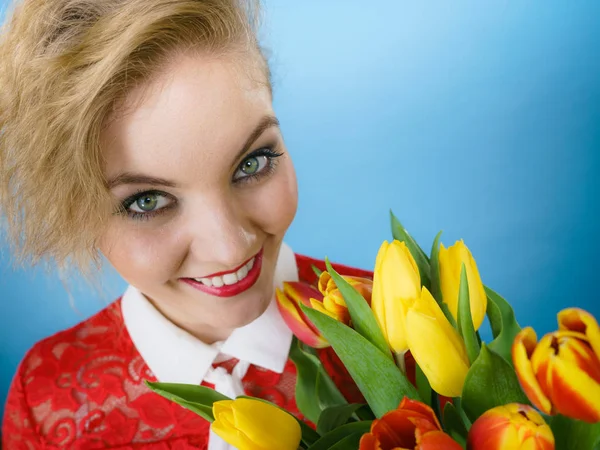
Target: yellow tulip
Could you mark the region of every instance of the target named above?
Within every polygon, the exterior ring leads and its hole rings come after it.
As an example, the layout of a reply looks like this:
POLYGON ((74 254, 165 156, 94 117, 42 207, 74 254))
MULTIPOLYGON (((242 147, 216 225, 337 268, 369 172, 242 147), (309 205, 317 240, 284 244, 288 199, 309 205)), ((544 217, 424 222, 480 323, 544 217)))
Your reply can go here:
POLYGON ((439 265, 441 288, 443 300, 448 306, 451 313, 457 320, 460 279, 462 265, 464 262, 469 286, 469 292, 471 312, 474 328, 477 330, 481 325, 485 317, 487 305, 487 297, 474 258, 466 245, 461 239, 447 249, 441 244, 439 255, 439 265))
POLYGON ((440 307, 427 289, 423 287, 420 297, 413 301, 408 307, 406 318, 406 336, 410 350, 415 360, 429 381, 432 388, 440 394, 449 397, 456 397, 461 395, 464 383, 469 367, 469 360, 463 340, 444 315, 440 307))
POLYGON ((215 420, 210 428, 225 441, 240 450, 297 450, 301 440, 301 429, 299 423, 293 416, 273 405, 263 401, 246 398, 237 398, 239 399, 218 401, 213 404, 213 413, 215 420))
POLYGON ((397 354, 403 354, 408 348, 405 329, 405 322, 407 305, 419 297, 421 288, 420 276, 417 265, 410 252, 404 242, 395 240, 391 243, 385 241, 380 248, 376 260, 374 275, 371 306, 377 321, 392 351, 397 354))

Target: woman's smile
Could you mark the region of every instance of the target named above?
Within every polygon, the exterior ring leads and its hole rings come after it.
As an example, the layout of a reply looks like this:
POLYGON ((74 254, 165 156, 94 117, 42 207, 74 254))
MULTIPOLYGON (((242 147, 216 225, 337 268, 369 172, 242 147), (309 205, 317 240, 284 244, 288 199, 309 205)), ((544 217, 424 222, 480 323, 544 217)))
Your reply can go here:
POLYGON ((212 274, 199 278, 181 278, 181 281, 186 283, 198 290, 219 297, 231 297, 239 294, 251 288, 260 277, 262 266, 262 260, 263 248, 259 252, 239 266, 229 271, 224 271, 212 274))

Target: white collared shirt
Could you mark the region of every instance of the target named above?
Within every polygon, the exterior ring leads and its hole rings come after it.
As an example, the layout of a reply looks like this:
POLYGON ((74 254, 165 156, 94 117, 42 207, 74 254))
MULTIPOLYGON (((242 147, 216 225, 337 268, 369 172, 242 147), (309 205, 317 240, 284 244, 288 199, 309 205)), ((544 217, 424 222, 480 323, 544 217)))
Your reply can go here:
MULTIPOLYGON (((258 366, 281 374, 287 361, 292 338, 292 333, 283 320, 273 299, 264 313, 248 325, 235 329, 227 340, 210 345, 206 344, 171 322, 159 312, 136 287, 129 285, 122 297, 121 305, 124 322, 132 341, 149 368, 160 382, 194 384, 198 385, 205 381, 215 385, 215 389, 231 398, 244 394, 241 381, 250 364, 258 366), (212 363, 231 358, 236 358, 240 361, 229 376, 223 369, 212 369, 212 363)), ((282 243, 275 270, 274 283, 276 287, 282 287, 283 281, 298 281, 298 270, 294 254, 290 247, 282 243)), ((223 450, 232 448, 211 432, 209 439, 209 450, 223 450)))

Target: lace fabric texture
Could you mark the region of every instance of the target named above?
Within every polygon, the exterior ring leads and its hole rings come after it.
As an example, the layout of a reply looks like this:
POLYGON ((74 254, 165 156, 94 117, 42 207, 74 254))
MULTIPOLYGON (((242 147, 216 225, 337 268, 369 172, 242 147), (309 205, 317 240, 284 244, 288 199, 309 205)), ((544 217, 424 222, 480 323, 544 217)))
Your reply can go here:
MULTIPOLYGON (((74 449, 165 450, 206 449, 210 424, 195 414, 150 391, 144 382, 157 380, 137 351, 128 334, 122 318, 119 298, 101 312, 70 329, 58 333, 36 344, 27 354, 19 366, 8 395, 2 430, 3 450, 40 449, 74 449)), ((244 391, 249 395, 269 400, 302 419, 294 399, 296 375, 295 365, 289 359, 283 373, 276 373, 251 364, 243 380, 244 391)), ((362 396, 332 349, 319 350, 319 356, 326 369, 344 396, 351 402, 364 402, 362 396)), ((317 281, 311 265, 325 270, 324 262, 296 254, 300 280, 311 283, 317 281)), ((345 275, 372 276, 372 272, 337 265, 335 269, 345 275)), ((238 361, 232 359, 215 365, 230 371, 238 361)))

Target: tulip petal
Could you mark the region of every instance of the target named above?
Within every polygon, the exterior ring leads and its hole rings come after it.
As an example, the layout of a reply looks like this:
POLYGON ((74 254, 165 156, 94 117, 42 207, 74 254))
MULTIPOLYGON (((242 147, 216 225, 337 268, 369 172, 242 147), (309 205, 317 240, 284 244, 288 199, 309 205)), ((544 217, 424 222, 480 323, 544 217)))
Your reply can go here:
POLYGON ((470 429, 468 437, 468 449, 473 450, 502 450, 507 449, 554 450, 554 438, 549 426, 544 421, 540 415, 531 406, 513 403, 493 408, 487 411, 477 419, 470 429))
POLYGON ((383 262, 383 259, 387 250, 388 242, 384 241, 381 246, 376 257, 376 260, 374 272, 373 289, 371 307, 377 322, 383 334, 387 337, 385 306, 381 284, 380 276, 378 276, 379 270, 383 262))
POLYGON ((487 296, 478 269, 476 262, 469 250, 462 240, 461 250, 466 261, 469 263, 465 264, 469 288, 471 312, 473 323, 475 330, 479 329, 485 317, 487 309, 487 296))
POLYGON ((421 282, 418 267, 415 261, 405 243, 394 240, 389 246, 381 270, 384 271, 384 289, 394 293, 394 297, 405 298, 415 298, 420 294, 421 282))
POLYGON ((414 358, 429 381, 432 388, 440 394, 449 397, 455 397, 460 396, 469 367, 469 363, 464 344, 457 332, 447 320, 440 308, 427 289, 423 287, 421 296, 411 306, 406 317, 406 331, 409 347, 414 358))
POLYGON ((378 440, 372 433, 365 433, 361 438, 359 445, 359 450, 382 450, 378 440))
POLYGON ((241 431, 237 427, 233 410, 233 400, 224 400, 213 403, 213 412, 215 419, 211 426, 212 431, 219 435, 222 439, 238 448, 247 448, 249 444, 241 431))
POLYGON ((323 300, 323 295, 319 291, 310 285, 306 283, 300 282, 284 282, 284 293, 293 300, 298 303, 302 303, 306 306, 310 306, 309 298, 314 298, 318 300, 323 300))
POLYGON ((458 308, 459 278, 460 274, 453 270, 454 265, 451 259, 451 253, 444 246, 441 242, 438 256, 441 288, 443 296, 443 301, 447 304, 450 311, 455 320, 457 319, 458 308))
POLYGON ((379 250, 376 259, 371 304, 371 308, 374 314, 376 321, 390 348, 397 353, 402 353, 406 351, 407 347, 403 325, 405 317, 405 311, 402 310, 402 300, 393 295, 385 285, 390 283, 385 280, 385 275, 383 271, 384 264, 390 265, 387 259, 387 255, 390 244, 384 240, 379 250))
POLYGON ((344 322, 343 321, 340 313, 333 308, 329 308, 325 306, 325 304, 319 301, 314 299, 310 299, 310 306, 314 309, 331 317, 336 320, 344 322))
POLYGON ((596 356, 585 337, 581 338, 573 338, 561 335, 563 333, 559 331, 552 334, 555 336, 555 343, 558 347, 558 353, 560 358, 565 362, 576 366, 600 385, 600 361, 596 356))
POLYGON ((320 276, 318 280, 318 289, 322 294, 326 293, 331 282, 333 281, 331 276, 328 271, 323 271, 320 276))
POLYGON ((232 408, 235 418, 235 423, 238 430, 242 432, 253 445, 252 448, 263 449, 282 449, 297 450, 299 444, 301 439, 301 429, 297 420, 288 413, 271 404, 259 400, 255 400, 244 398, 239 398, 234 401, 232 408))
POLYGON ((545 377, 547 384, 547 391, 554 408, 552 412, 558 412, 566 416, 592 423, 600 421, 600 385, 578 366, 571 361, 563 359, 559 348, 558 355, 548 360, 546 364, 540 366, 538 378, 545 377))
POLYGON ((306 344, 314 348, 324 348, 329 346, 328 342, 322 337, 318 330, 299 308, 295 302, 289 298, 280 290, 276 288, 276 296, 278 308, 286 324, 299 339, 306 344))
POLYGON ((516 449, 520 448, 517 431, 506 417, 489 417, 484 414, 474 423, 469 431, 468 440, 468 448, 471 450, 495 450, 516 449))
POLYGON ((426 404, 409 398, 408 397, 404 397, 398 409, 407 410, 417 412, 426 417, 439 429, 442 428, 436 415, 432 408, 426 404))
POLYGON ((585 334, 597 358, 600 360, 600 328, 595 318, 588 312, 579 308, 567 308, 558 313, 558 319, 559 329, 567 329, 573 331, 577 331, 585 334))
POLYGON ((416 446, 415 424, 409 419, 413 413, 400 409, 391 411, 378 420, 374 421, 371 428, 371 432, 376 436, 382 447, 386 449, 401 448, 408 448, 412 449, 416 446))
POLYGON ((455 441, 448 435, 441 431, 434 431, 422 434, 417 430, 417 445, 414 450, 462 450, 462 446, 455 441))
POLYGON ((469 291, 472 320, 475 330, 479 329, 485 317, 487 306, 487 296, 474 258, 462 239, 447 249, 441 243, 438 257, 439 265, 441 290, 443 295, 443 300, 448 306, 450 311, 455 319, 457 319, 458 309, 460 278, 461 269, 463 262, 465 265, 467 278, 469 286, 469 291))
POLYGON ((406 304, 420 295, 420 277, 417 265, 404 242, 394 241, 389 245, 386 240, 382 245, 377 256, 373 285, 372 308, 378 323, 392 350, 396 353, 404 353, 408 349, 405 330, 406 304))
POLYGON ((550 401, 542 389, 535 375, 531 360, 530 359, 536 347, 537 339, 535 331, 530 327, 526 327, 519 332, 515 338, 512 348, 512 357, 516 374, 523 389, 530 401, 539 409, 546 414, 550 414, 552 407, 550 401))

